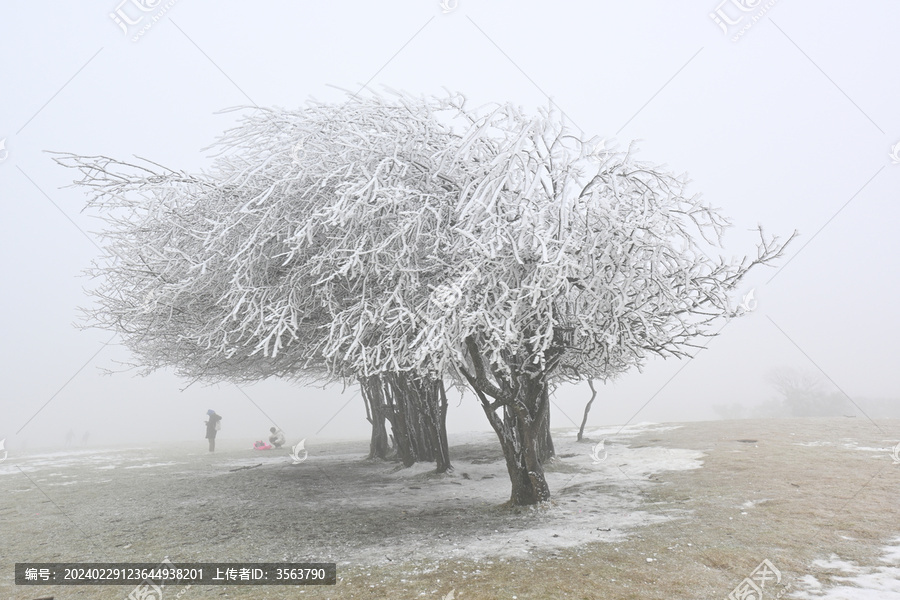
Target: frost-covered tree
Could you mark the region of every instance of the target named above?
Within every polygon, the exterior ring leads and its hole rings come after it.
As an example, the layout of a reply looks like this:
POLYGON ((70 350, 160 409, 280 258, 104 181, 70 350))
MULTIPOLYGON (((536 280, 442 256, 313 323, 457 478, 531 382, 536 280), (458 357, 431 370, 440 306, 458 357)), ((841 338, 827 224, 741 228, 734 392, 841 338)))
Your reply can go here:
POLYGON ((507 104, 469 116, 453 161, 436 173, 455 195, 440 254, 445 264, 437 286, 418 286, 419 298, 408 295, 390 309, 406 317, 405 331, 415 332, 401 362, 441 372, 457 373, 471 385, 503 447, 512 486, 512 504, 529 504, 550 498, 542 464, 547 455, 549 396, 554 381, 589 378, 606 380, 633 367, 640 368, 651 355, 681 358, 689 355, 715 319, 734 315, 728 296, 750 268, 777 259, 784 246, 762 235, 755 257, 741 260, 708 259, 703 247, 719 243, 727 222, 711 207, 685 192, 686 180, 634 159, 633 152, 608 153, 597 163, 592 141, 581 140, 551 111, 529 117, 507 104))
POLYGON ((645 362, 649 356, 686 357, 714 319, 734 315, 728 296, 751 267, 777 259, 784 246, 762 236, 755 258, 733 261, 708 259, 703 248, 719 243, 726 222, 714 209, 685 194, 686 179, 635 160, 632 150, 595 155, 592 140, 579 139, 552 110, 528 116, 509 103, 471 110, 459 94, 438 98, 354 96, 340 106, 313 102, 299 111, 263 110, 251 114, 218 142, 215 169, 201 176, 162 171, 122 176, 100 160, 67 156, 62 162, 81 167, 97 206, 109 208, 112 263, 98 267, 107 282, 101 289, 97 321, 124 333, 126 342, 149 366, 175 364, 193 376, 321 376, 361 381, 372 421, 375 447, 377 410, 390 406, 395 434, 407 436, 408 452, 416 452, 414 439, 438 439, 446 451, 444 380, 472 388, 501 444, 512 485, 511 504, 531 504, 550 498, 542 463, 553 453, 549 430, 549 400, 554 384, 588 378, 604 381, 645 362))
MULTIPOLYGON (((450 102, 400 105, 376 99, 340 106, 312 103, 301 112, 262 111, 223 136, 216 148, 221 151, 212 172, 200 175, 178 173, 147 163, 133 165, 103 157, 60 156, 60 163, 82 170, 81 184, 92 190, 90 205, 105 215, 108 256, 93 269, 101 282, 94 291, 98 306, 88 312, 92 324, 117 330, 146 371, 167 366, 190 378, 212 380, 254 380, 274 375, 302 380, 356 379, 364 387, 367 412, 373 424, 373 453, 385 454, 384 419, 391 423, 398 452, 405 464, 424 458, 436 460, 439 472, 450 468, 445 424, 447 403, 440 373, 407 372, 396 362, 367 370, 323 348, 343 307, 397 285, 384 268, 389 265, 391 248, 365 246, 391 242, 395 226, 386 215, 365 215, 344 211, 346 199, 370 184, 382 194, 418 194, 430 186, 423 164, 444 146, 449 130, 433 121, 431 113, 450 102), (385 153, 409 157, 416 171, 413 177, 384 163, 385 153), (359 272, 359 256, 370 262, 359 272)), ((363 347, 378 351, 378 338, 367 338, 363 347)))

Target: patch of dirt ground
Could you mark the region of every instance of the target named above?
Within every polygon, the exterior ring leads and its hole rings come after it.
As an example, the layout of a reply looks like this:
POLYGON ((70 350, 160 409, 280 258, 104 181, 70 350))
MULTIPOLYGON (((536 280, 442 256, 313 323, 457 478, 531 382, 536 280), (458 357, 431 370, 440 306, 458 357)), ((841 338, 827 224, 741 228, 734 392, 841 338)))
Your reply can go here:
POLYGON ((435 475, 427 464, 399 470, 396 463, 366 460, 367 441, 308 444, 309 460, 293 466, 285 450, 258 452, 225 443, 211 456, 198 444, 10 456, 0 468, 0 599, 125 599, 134 586, 14 586, 14 562, 159 562, 166 556, 174 562, 336 562, 339 583, 328 586, 168 586, 162 599, 261 598, 608 599, 723 599, 765 560, 780 572, 765 588, 771 597, 809 594, 811 581, 825 589, 841 581, 840 564, 878 565, 886 545, 900 536, 900 467, 890 455, 900 436, 900 420, 833 419, 751 420, 618 427, 590 430, 591 443, 576 443, 572 430, 554 431, 558 458, 546 468, 554 500, 544 506, 522 509, 505 508, 509 483, 499 446, 492 433, 451 436, 452 474, 435 475), (605 439, 606 460, 591 459, 592 442, 605 439))

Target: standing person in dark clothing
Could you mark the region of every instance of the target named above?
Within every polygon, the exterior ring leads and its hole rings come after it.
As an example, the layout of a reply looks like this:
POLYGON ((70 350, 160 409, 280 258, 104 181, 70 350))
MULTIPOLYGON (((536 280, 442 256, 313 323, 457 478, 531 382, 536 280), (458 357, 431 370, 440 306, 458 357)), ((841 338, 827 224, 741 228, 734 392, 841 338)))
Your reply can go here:
POLYGON ((209 452, 214 452, 215 448, 215 440, 217 432, 220 428, 220 422, 222 417, 216 413, 211 409, 206 412, 209 418, 205 423, 206 425, 206 437, 209 441, 209 452))

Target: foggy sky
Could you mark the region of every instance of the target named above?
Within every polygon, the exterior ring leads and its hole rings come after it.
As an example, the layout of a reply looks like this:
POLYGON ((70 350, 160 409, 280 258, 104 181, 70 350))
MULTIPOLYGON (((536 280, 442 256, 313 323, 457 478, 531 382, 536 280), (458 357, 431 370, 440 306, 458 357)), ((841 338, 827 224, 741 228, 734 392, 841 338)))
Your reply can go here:
MULTIPOLYGON (((179 0, 135 43, 108 15, 119 7, 129 15, 155 15, 112 0, 106 3, 4 3, 0 8, 0 133, 9 155, 0 164, 3 337, 0 434, 9 449, 61 443, 70 429, 78 439, 89 430, 92 443, 192 439, 202 448, 205 412, 212 407, 225 417, 220 439, 262 439, 274 421, 290 439, 365 437, 368 430, 357 388, 310 389, 272 380, 240 390, 229 384, 190 387, 167 371, 144 377, 100 372, 130 357, 108 331, 76 329, 89 280, 81 274, 99 254, 93 235, 103 224, 86 212, 83 191, 66 187, 77 174, 54 163, 44 150, 146 158, 175 169, 198 171, 211 163, 203 149, 235 121, 235 113, 215 114, 236 105, 299 107, 308 98, 341 101, 344 89, 393 87, 414 94, 462 91, 474 105, 514 100, 532 113, 551 99, 577 129, 625 144, 639 139, 639 158, 691 174, 691 188, 733 220, 722 251, 728 256, 755 252, 753 228, 760 222, 770 234, 802 233, 776 267, 752 272, 739 296, 753 289, 759 307, 747 317, 730 322, 693 361, 652 361, 645 370, 600 388, 591 424, 711 419, 715 404, 757 405, 773 396, 764 376, 770 369, 784 365, 817 372, 852 398, 900 398, 895 370, 900 323, 896 315, 900 167, 888 155, 900 139, 900 35, 900 2, 885 0, 850 9, 844 2, 775 3, 736 43, 730 38, 765 5, 746 13, 716 0, 669 3, 493 1, 459 0, 457 8, 443 14, 439 1, 214 3, 179 0), (708 15, 718 8, 743 22, 725 34, 708 15)), ((451 443, 454 431, 490 429, 473 396, 453 393, 448 421, 451 443)), ((560 390, 554 398, 553 427, 579 421, 589 389, 586 385, 560 390)))

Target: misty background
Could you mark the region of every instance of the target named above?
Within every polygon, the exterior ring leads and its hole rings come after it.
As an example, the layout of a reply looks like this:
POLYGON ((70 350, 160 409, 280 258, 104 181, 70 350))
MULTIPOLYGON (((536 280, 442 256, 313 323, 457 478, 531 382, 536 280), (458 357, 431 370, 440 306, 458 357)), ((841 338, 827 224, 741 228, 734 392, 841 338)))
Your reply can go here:
MULTIPOLYGON (((418 95, 461 91, 473 105, 514 100, 532 114, 551 100, 575 127, 622 147, 639 139, 639 159, 691 174, 692 188, 734 222, 724 239, 725 257, 754 252, 756 224, 784 237, 801 232, 776 268, 752 271, 735 300, 753 290, 754 312, 718 327, 722 333, 691 361, 651 360, 645 369, 599 387, 588 426, 647 421, 675 421, 822 413, 865 417, 900 416, 897 374, 898 218, 899 167, 889 155, 900 139, 900 35, 900 2, 881 0, 854 12, 835 0, 810 4, 743 1, 757 8, 743 13, 731 2, 648 3, 500 1, 485 3, 430 1, 303 3, 281 1, 252 6, 232 1, 169 0, 150 12, 107 0, 78 4, 4 3, 0 9, 0 141, 0 189, 4 210, 0 223, 2 337, 0 341, 0 435, 9 450, 63 445, 70 430, 74 446, 119 443, 195 440, 202 449, 207 408, 224 415, 220 441, 253 444, 274 423, 284 429, 289 441, 367 437, 369 428, 357 386, 301 387, 274 380, 244 387, 192 385, 164 371, 143 378, 128 372, 103 375, 131 356, 108 331, 77 329, 92 281, 81 273, 101 253, 95 245, 102 222, 86 211, 83 190, 67 187, 78 174, 56 165, 45 151, 146 158, 176 170, 199 171, 211 163, 203 148, 234 123, 238 113, 215 114, 237 105, 299 107, 309 98, 341 102, 345 92, 390 87, 418 95), (164 12, 134 43, 140 24, 123 29, 109 16, 118 9, 145 23, 164 12), (718 9, 742 22, 724 32, 709 15, 718 9)), ((448 433, 491 429, 473 395, 451 392, 448 433)), ((584 384, 557 389, 551 415, 552 427, 576 426, 590 393, 584 384)))

